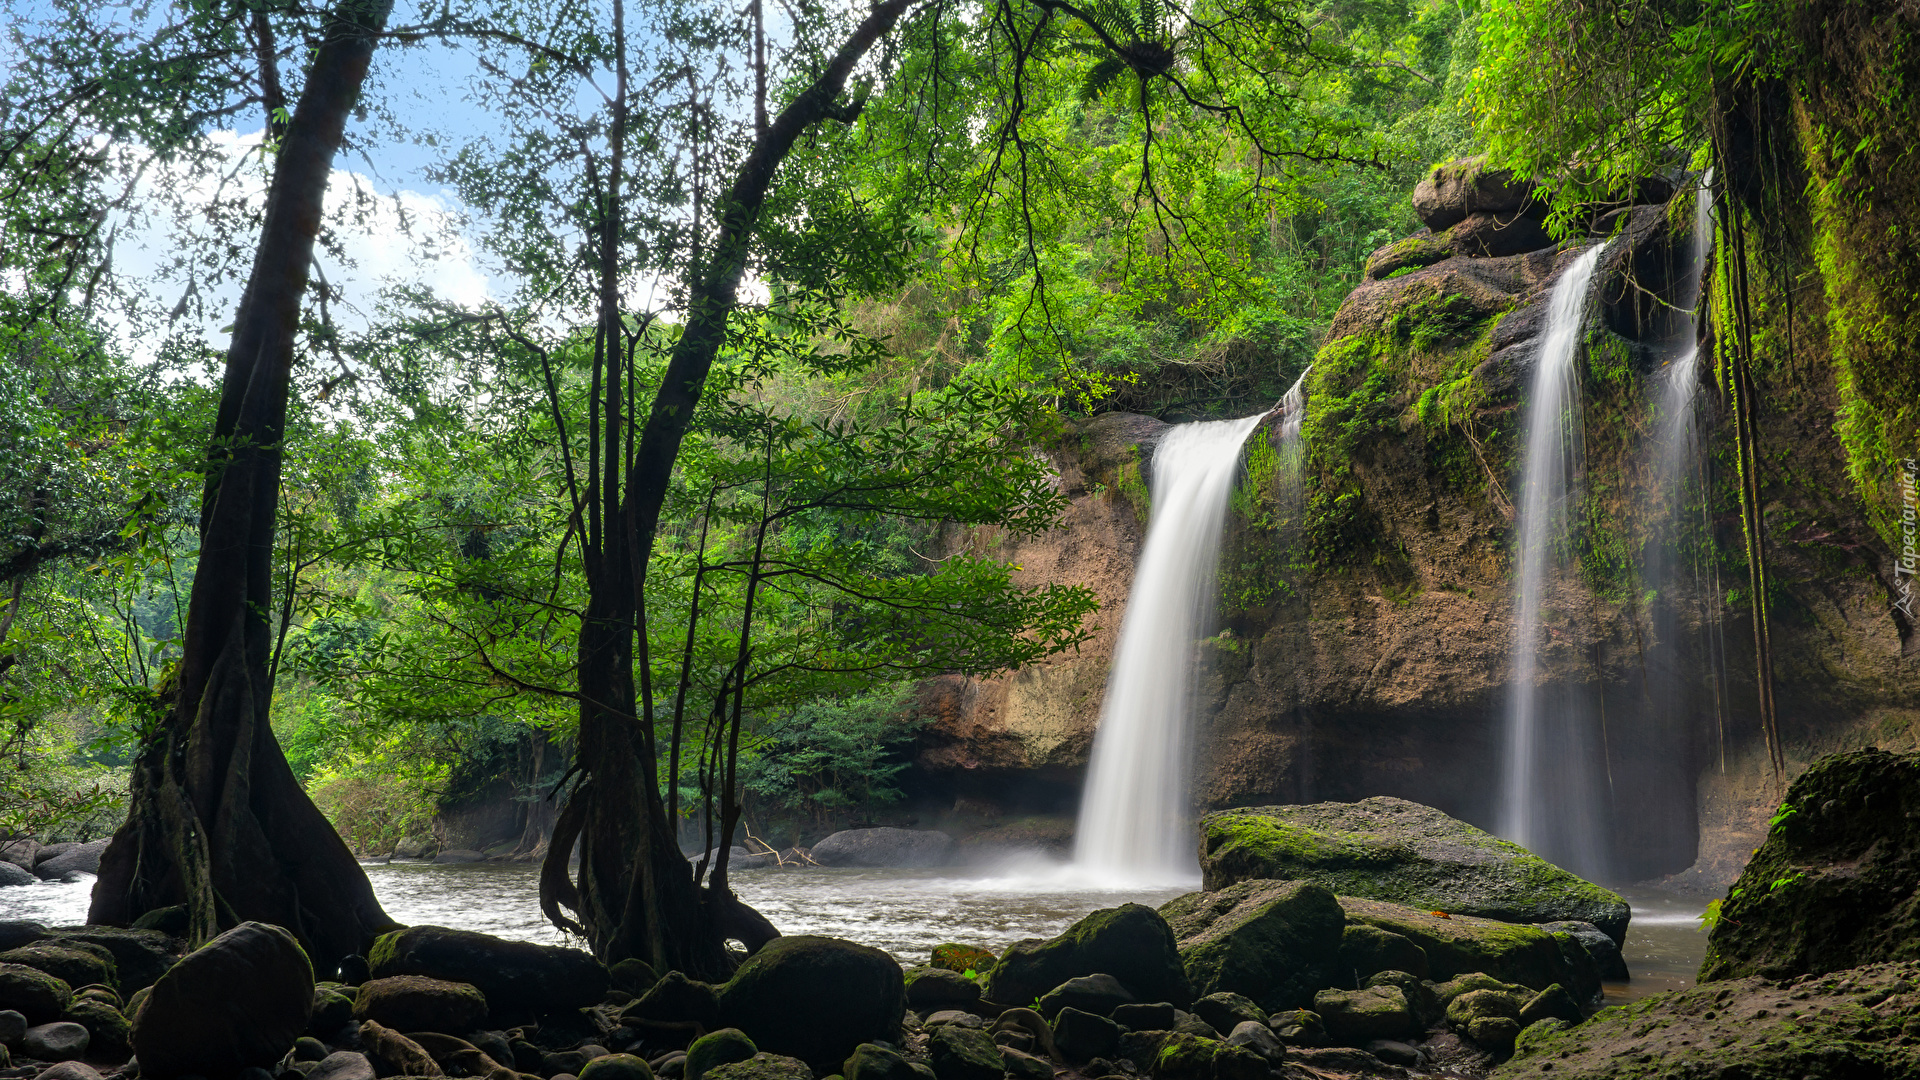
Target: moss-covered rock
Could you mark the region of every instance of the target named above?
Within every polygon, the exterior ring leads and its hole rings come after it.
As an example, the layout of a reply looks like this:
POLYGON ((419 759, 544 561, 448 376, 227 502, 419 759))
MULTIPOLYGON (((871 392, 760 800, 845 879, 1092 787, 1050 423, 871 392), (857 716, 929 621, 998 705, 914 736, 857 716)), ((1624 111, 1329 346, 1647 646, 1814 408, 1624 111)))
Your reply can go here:
POLYGON ((0 953, 0 963, 25 965, 52 975, 73 987, 95 984, 117 985, 117 971, 112 955, 100 946, 74 941, 44 940, 0 953))
POLYGON ((1152 1059, 1151 1071, 1158 1080, 1210 1080, 1214 1058, 1222 1044, 1217 1040, 1182 1032, 1174 1032, 1168 1034, 1160 1043, 1158 1051, 1152 1059))
POLYGON ((999 1046, 986 1031, 953 1025, 942 1025, 933 1032, 928 1041, 928 1050, 933 1070, 938 1080, 999 1080, 1005 1070, 999 1046))
POLYGON ((1217 812, 1203 817, 1201 861, 1205 886, 1212 891, 1250 878, 1313 880, 1339 895, 1388 901, 1421 909, 1521 923, 1574 919, 1592 923, 1617 941, 1623 939, 1631 909, 1617 894, 1579 878, 1514 845, 1430 807, 1383 795, 1355 802, 1248 808, 1217 812))
POLYGON ((1874 962, 1920 958, 1920 757, 1871 749, 1821 758, 1793 782, 1768 834, 1718 908, 1700 975, 1702 982, 1757 974, 1777 978, 1843 969, 1874 962))
POLYGON ((1352 991, 1330 989, 1317 992, 1314 1001, 1314 1010, 1322 1019, 1329 1038, 1343 1045, 1361 1046, 1374 1039, 1403 1038, 1418 1034, 1422 1028, 1418 1018, 1401 989, 1391 985, 1381 985, 1362 990, 1352 991))
POLYGON ((380 936, 367 955, 372 978, 400 975, 415 975, 469 984, 481 991, 492 1010, 507 1017, 571 1011, 601 1002, 609 986, 608 972, 593 956, 580 950, 505 940, 481 933, 430 926, 415 926, 380 936))
POLYGON ((54 943, 77 943, 104 949, 113 959, 120 992, 128 994, 151 985, 161 977, 169 967, 185 954, 184 942, 162 931, 153 929, 131 929, 102 926, 88 926, 57 931, 49 937, 54 943))
POLYGON ((1451 258, 1454 252, 1444 233, 1436 234, 1429 230, 1380 247, 1370 255, 1365 266, 1365 276, 1372 280, 1384 279, 1403 269, 1410 268, 1418 269, 1451 258))
POLYGON ((1249 880, 1236 882, 1216 891, 1187 894, 1171 901, 1159 909, 1175 936, 1187 980, 1196 995, 1230 992, 1244 995, 1269 1012, 1306 1005, 1316 990, 1334 984, 1346 917, 1334 895, 1318 883, 1298 881, 1249 880))
POLYGON ((857 1046, 868 1041, 896 1042, 906 1005, 903 973, 897 962, 880 949, 821 936, 791 936, 775 939, 745 961, 719 994, 720 1021, 743 1030, 762 1051, 801 1059, 824 1074, 840 1067, 857 1046))
POLYGON ((706 1029, 719 1027, 720 1011, 718 993, 712 985, 688 978, 678 971, 670 971, 636 1000, 621 1010, 622 1021, 693 1022, 706 1029))
POLYGON ((761 1052, 749 1060, 716 1066, 707 1073, 705 1080, 813 1080, 813 1073, 806 1063, 795 1058, 765 1052, 761 1052))
POLYGON ((981 991, 977 982, 954 970, 928 965, 908 970, 905 975, 906 1000, 910 1007, 925 1012, 949 1009, 969 1009, 981 999, 981 991))
POLYGON ((1358 924, 1345 927, 1339 951, 1339 969, 1361 979, 1386 971, 1406 972, 1422 978, 1430 977, 1430 965, 1423 949, 1407 937, 1375 926, 1358 924))
POLYGON ((224 1080, 251 1066, 267 1067, 278 1061, 307 1029, 314 987, 310 962, 293 936, 278 926, 245 921, 177 962, 152 988, 135 1015, 132 1043, 144 1077, 155 1080, 192 1075, 224 1080))
POLYGON ((736 1028, 723 1028, 701 1036, 688 1047, 684 1073, 685 1080, 702 1080, 709 1071, 719 1066, 750 1060, 759 1052, 759 1048, 744 1032, 736 1028))
POLYGON ((471 984, 418 976, 390 976, 369 980, 357 989, 353 1013, 356 1020, 375 1020, 387 1027, 404 1032, 427 1031, 458 1035, 477 1028, 488 1014, 488 1004, 483 994, 471 984))
POLYGON ((1558 982, 1584 1001, 1599 993, 1600 981, 1590 956, 1573 940, 1534 927, 1465 916, 1445 916, 1390 903, 1343 896, 1339 899, 1350 923, 1375 926, 1411 940, 1421 948, 1429 961, 1430 977, 1440 980, 1477 972, 1538 991, 1558 982))
POLYGON ((841 1074, 845 1080, 918 1080, 918 1074, 904 1056, 890 1048, 871 1043, 864 1043, 857 1047, 843 1064, 841 1074))
POLYGON ((83 997, 74 999, 67 1012, 66 1018, 85 1027, 89 1034, 89 1055, 100 1060, 123 1061, 131 1055, 131 1024, 120 1008, 100 998, 83 997))
POLYGON ((72 999, 72 990, 68 983, 39 969, 23 965, 0 963, 0 1009, 16 1011, 24 1015, 30 1024, 53 1022, 64 1012, 72 999))
POLYGON ((1105 973, 1113 976, 1140 1000, 1186 1004, 1193 999, 1174 935, 1162 915, 1142 905, 1128 904, 1091 913, 1051 940, 1027 939, 1010 946, 983 980, 983 991, 987 999, 1004 1004, 1027 1004, 1073 977, 1105 973))
POLYGON ((1920 1075, 1920 963, 1908 961, 1873 965, 1782 982, 1755 977, 1722 980, 1604 1010, 1578 1026, 1519 1040, 1513 1059, 1493 1074, 1500 1080, 1737 1080, 1772 1077, 1805 1080, 1887 1080, 1920 1075))
POLYGON ((964 974, 970 971, 979 974, 990 970, 999 959, 994 953, 979 947, 956 943, 944 943, 932 949, 930 965, 964 974))

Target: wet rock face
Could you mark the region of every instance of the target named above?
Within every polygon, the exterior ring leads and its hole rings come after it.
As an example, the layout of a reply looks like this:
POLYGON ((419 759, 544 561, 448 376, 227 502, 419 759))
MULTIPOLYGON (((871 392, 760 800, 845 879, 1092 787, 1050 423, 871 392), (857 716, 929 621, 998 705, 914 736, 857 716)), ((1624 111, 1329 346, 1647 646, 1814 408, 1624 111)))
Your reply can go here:
POLYGON ((1202 819, 1202 876, 1209 890, 1252 879, 1314 880, 1338 895, 1381 900, 1422 909, 1519 923, 1576 920, 1592 923, 1618 942, 1624 935, 1631 910, 1618 895, 1567 873, 1519 847, 1429 807, 1401 799, 1379 796, 1355 802, 1236 809, 1209 814, 1202 819))
POLYGON ((1580 1025, 1521 1038, 1514 1058, 1494 1074, 1500 1080, 1665 1080, 1728 1080, 1763 1077, 1802 1080, 1886 1080, 1920 1075, 1920 964, 1899 961, 1781 982, 1753 976, 1705 984, 1603 1011, 1580 1025))
POLYGON ((1775 978, 1822 973, 1874 962, 1920 957, 1920 756, 1867 750, 1833 755, 1815 763, 1793 783, 1767 837, 1721 904, 1700 976, 1703 981, 1759 975, 1775 978))

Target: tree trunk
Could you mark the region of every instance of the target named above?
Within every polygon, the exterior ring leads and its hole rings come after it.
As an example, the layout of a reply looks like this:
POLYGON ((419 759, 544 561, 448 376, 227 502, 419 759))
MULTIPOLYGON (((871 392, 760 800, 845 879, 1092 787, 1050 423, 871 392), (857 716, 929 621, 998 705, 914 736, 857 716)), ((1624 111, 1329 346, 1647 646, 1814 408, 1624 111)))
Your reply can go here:
POLYGON ((330 171, 392 0, 344 0, 333 10, 277 155, 260 240, 229 348, 201 515, 201 543, 179 663, 156 728, 133 773, 131 813, 104 855, 88 921, 121 926, 154 909, 185 904, 196 944, 239 920, 279 924, 295 934, 320 972, 330 971, 338 958, 364 950, 374 933, 391 924, 349 848, 300 788, 269 726, 273 548, 285 422, 297 327, 330 171))

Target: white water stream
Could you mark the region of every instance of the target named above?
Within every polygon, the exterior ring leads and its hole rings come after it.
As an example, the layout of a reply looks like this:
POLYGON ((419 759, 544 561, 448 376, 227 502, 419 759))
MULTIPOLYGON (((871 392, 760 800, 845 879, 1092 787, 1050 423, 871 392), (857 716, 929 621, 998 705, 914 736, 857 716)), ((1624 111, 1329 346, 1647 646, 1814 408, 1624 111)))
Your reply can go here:
POLYGON ((1236 420, 1185 424, 1172 429, 1160 441, 1151 458, 1152 517, 1129 596, 1096 735, 1076 834, 1075 867, 1092 880, 1149 883, 1197 882, 1198 876, 1189 818, 1190 700, 1197 641, 1211 628, 1217 556, 1229 496, 1238 474, 1241 446, 1267 413, 1236 420))
POLYGON ((1506 718, 1498 832, 1504 837, 1590 877, 1600 861, 1599 820, 1578 763, 1564 760, 1578 751, 1580 732, 1564 730, 1583 719, 1569 709, 1547 717, 1539 682, 1543 600, 1550 573, 1564 548, 1581 438, 1579 387, 1575 363, 1583 343, 1590 283, 1605 245, 1595 245, 1578 257, 1562 275, 1550 294, 1548 317, 1524 410, 1523 476, 1517 509, 1518 549, 1512 687, 1506 718), (1549 750, 1562 760, 1548 761, 1549 750))

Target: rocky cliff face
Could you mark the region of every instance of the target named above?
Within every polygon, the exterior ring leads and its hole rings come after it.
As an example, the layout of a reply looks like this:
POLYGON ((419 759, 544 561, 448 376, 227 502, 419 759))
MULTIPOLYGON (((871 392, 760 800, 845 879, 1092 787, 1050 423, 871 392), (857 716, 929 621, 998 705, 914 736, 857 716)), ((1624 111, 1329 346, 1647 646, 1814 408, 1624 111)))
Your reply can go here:
MULTIPOLYGON (((1308 458, 1297 485, 1275 459, 1276 432, 1256 432, 1222 560, 1222 633, 1202 646, 1206 671, 1195 789, 1198 808, 1396 795, 1491 825, 1504 710, 1511 688, 1514 466, 1518 412, 1553 280, 1594 239, 1508 256, 1498 217, 1536 213, 1508 185, 1462 173, 1428 192, 1431 230, 1380 250, 1337 317, 1309 379, 1308 458)), ((1611 232, 1580 372, 1584 434, 1581 509, 1545 601, 1541 683, 1550 729, 1567 735, 1565 784, 1591 784, 1610 844, 1579 869, 1615 881, 1679 874, 1710 888, 1736 876, 1782 794, 1759 739, 1751 601, 1712 366, 1702 365, 1708 436, 1693 467, 1707 494, 1690 500, 1665 589, 1644 571, 1659 533, 1650 504, 1652 405, 1667 367, 1685 347, 1671 300, 1688 284, 1683 207, 1621 207, 1596 223, 1611 232)), ((1854 496, 1833 422, 1838 398, 1816 312, 1799 316, 1794 350, 1758 376, 1777 707, 1790 774, 1825 752, 1872 743, 1902 749, 1920 745, 1920 639, 1892 610, 1894 557, 1854 496)), ((1153 445, 1166 427, 1144 416, 1096 417, 1050 451, 1073 507, 1055 534, 1017 543, 983 535, 949 537, 1014 559, 1027 580, 1085 583, 1103 599, 1097 635, 1077 653, 996 680, 939 680, 922 689, 933 718, 916 763, 923 795, 986 811, 1073 810, 1145 515, 1153 445)))

